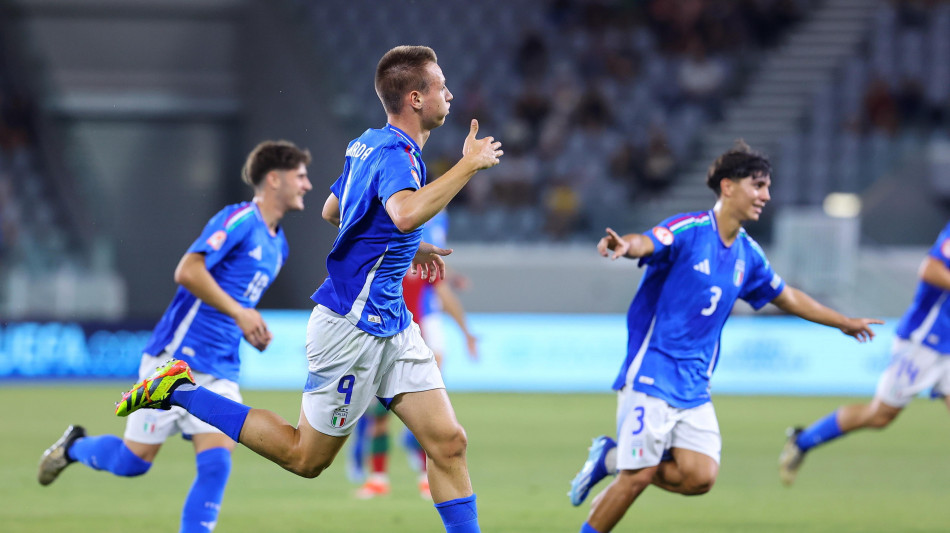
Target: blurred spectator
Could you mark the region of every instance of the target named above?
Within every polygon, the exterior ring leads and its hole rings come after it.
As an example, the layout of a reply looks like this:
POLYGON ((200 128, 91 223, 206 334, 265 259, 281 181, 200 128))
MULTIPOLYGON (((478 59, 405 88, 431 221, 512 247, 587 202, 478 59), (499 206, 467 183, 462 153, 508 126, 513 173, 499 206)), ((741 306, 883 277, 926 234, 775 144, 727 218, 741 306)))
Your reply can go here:
POLYGON ((547 47, 542 36, 534 31, 528 31, 523 37, 518 49, 516 56, 516 64, 517 72, 529 80, 541 79, 546 73, 548 65, 548 52, 547 47))
POLYGON ((919 79, 907 78, 901 84, 900 89, 897 95, 897 100, 900 120, 909 125, 919 125, 923 124, 926 114, 926 106, 924 88, 919 79))
POLYGON ((641 189, 649 194, 654 195, 664 190, 670 185, 676 166, 676 161, 667 139, 666 133, 660 126, 654 126, 651 130, 646 152, 642 158, 642 169, 639 173, 641 189))
POLYGON ((613 180, 621 184, 626 189, 628 200, 633 200, 636 196, 636 191, 639 186, 640 159, 641 155, 640 152, 632 142, 627 141, 622 144, 611 154, 609 167, 611 176, 613 180))
POLYGON ((709 116, 718 118, 721 114, 721 91, 727 75, 727 70, 722 61, 708 57, 705 45, 698 37, 690 40, 688 56, 679 64, 678 81, 684 97, 687 101, 700 105, 709 116))
POLYGON ((575 229, 580 218, 581 210, 580 198, 576 190, 572 187, 569 179, 564 177, 557 177, 546 191, 543 200, 543 205, 545 218, 544 229, 545 233, 554 240, 563 240, 569 237, 575 229))
POLYGON ((536 191, 540 173, 540 163, 536 154, 529 150, 529 133, 527 127, 522 123, 516 121, 510 123, 504 132, 505 146, 505 165, 500 165, 491 173, 492 191, 492 202, 510 208, 519 208, 534 205, 537 197, 536 191))
POLYGON ((588 86, 577 103, 573 113, 573 124, 581 128, 586 130, 603 128, 609 126, 611 121, 609 107, 602 94, 595 86, 588 86))
POLYGON ((898 24, 907 28, 922 28, 926 27, 932 12, 932 8, 935 2, 931 0, 895 0, 896 5, 898 24))
POLYGON ((19 226, 19 208, 13 194, 12 185, 9 175, 0 170, 0 264, 6 264, 6 259, 11 253, 16 246, 19 226))
POLYGON ((449 116, 454 118, 456 123, 467 130, 472 119, 478 119, 480 128, 490 131, 496 124, 485 88, 481 81, 477 78, 472 78, 467 81, 460 92, 465 95, 464 99, 453 101, 453 106, 458 106, 449 116))
POLYGON ((894 134, 899 126, 899 119, 897 102, 886 81, 880 77, 875 77, 868 86, 863 101, 863 106, 867 122, 872 130, 889 134, 894 134))
POLYGON ((532 149, 538 145, 542 126, 551 109, 551 103, 547 96, 542 92, 539 84, 535 82, 528 82, 523 87, 521 92, 516 98, 514 105, 514 116, 524 122, 528 129, 527 148, 532 149))

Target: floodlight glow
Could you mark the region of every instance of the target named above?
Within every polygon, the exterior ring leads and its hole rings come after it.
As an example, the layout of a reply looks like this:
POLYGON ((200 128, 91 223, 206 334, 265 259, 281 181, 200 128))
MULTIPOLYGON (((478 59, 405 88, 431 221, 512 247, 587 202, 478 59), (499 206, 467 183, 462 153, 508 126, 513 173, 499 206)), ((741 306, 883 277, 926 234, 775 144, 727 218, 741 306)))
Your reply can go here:
POLYGON ((861 200, 858 195, 851 193, 829 193, 823 203, 823 210, 828 216, 836 218, 853 218, 858 216, 861 211, 861 200))

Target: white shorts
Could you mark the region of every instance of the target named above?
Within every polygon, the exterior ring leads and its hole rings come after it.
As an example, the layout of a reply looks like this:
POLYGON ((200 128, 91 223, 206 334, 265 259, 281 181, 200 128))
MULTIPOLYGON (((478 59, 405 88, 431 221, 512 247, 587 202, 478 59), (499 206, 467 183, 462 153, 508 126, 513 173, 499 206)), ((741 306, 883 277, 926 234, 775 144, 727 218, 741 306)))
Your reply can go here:
MULTIPOLYGON (((180 432, 185 435, 223 432, 191 415, 181 407, 175 406, 169 410, 151 409, 140 409, 128 415, 124 438, 136 442, 147 444, 161 444, 170 437, 180 432)), ((217 378, 209 374, 192 371, 197 384, 238 403, 243 402, 237 382, 217 378)), ((139 378, 143 379, 153 373, 156 368, 166 362, 170 357, 163 354, 159 356, 143 355, 139 371, 139 378)))
POLYGON ((946 395, 950 394, 950 356, 944 356, 931 348, 898 337, 894 342, 892 350, 892 361, 879 380, 875 396, 884 403, 893 407, 903 408, 919 393, 932 388, 937 392, 946 395))
POLYGON ((422 317, 421 324, 422 335, 425 342, 433 352, 445 354, 445 342, 444 325, 442 312, 432 312, 422 317))
POLYGON ((386 404, 398 394, 444 388, 444 384, 432 352, 425 344, 415 323, 396 335, 386 338, 374 336, 355 327, 344 317, 319 304, 314 309, 308 322, 307 335, 308 379, 303 393, 302 406, 308 423, 316 430, 331 436, 341 436, 349 434, 360 417, 377 397, 386 404))
POLYGON ((618 429, 617 448, 617 466, 619 470, 635 470, 658 465, 665 450, 672 448, 682 448, 710 456, 719 464, 721 453, 721 437, 715 411, 711 402, 692 408, 684 409, 671 406, 664 400, 625 387, 618 395, 617 425, 618 429))

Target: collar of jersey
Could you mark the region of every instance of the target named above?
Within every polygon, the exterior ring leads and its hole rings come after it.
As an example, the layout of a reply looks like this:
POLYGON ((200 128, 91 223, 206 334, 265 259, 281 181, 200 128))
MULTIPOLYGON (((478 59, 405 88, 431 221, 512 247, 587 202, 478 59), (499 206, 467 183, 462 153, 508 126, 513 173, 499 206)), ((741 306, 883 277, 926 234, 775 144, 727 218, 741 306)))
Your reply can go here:
POLYGON ((387 123, 387 128, 394 133, 401 137, 409 143, 413 150, 417 152, 421 152, 421 148, 417 144, 410 136, 398 128, 392 125, 387 123))
POLYGON ((260 210, 260 207, 257 202, 252 199, 250 202, 254 208, 257 220, 263 225, 265 230, 270 238, 276 238, 280 232, 281 228, 279 223, 272 234, 271 231, 263 217, 263 216, 260 210))

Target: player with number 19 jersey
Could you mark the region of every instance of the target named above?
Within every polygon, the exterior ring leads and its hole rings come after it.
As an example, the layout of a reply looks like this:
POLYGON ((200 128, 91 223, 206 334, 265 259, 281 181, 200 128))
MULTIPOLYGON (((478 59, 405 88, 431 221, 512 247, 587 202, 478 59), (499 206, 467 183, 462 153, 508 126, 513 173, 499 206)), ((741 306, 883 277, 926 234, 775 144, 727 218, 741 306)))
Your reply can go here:
POLYGON ((404 234, 398 229, 385 209, 386 203, 393 194, 402 190, 422 188, 426 182, 426 170, 417 143, 398 128, 388 124, 382 129, 369 129, 348 146, 342 174, 330 188, 340 203, 340 230, 327 259, 328 277, 312 296, 312 300, 343 316, 360 330, 378 337, 391 337, 410 325, 411 317, 402 298, 402 280, 422 240, 422 227, 404 234))
POLYGON ((628 312, 628 353, 613 387, 616 391, 630 385, 634 390, 665 400, 669 405, 679 408, 692 408, 710 401, 709 380, 718 362, 721 331, 737 298, 742 298, 757 310, 775 298, 784 290, 784 281, 774 272, 759 245, 742 228, 732 246, 722 244, 713 210, 675 215, 665 220, 646 234, 653 241, 654 253, 640 259, 639 264, 647 268, 628 312))
MULTIPOLYGON (((211 218, 187 252, 204 254, 206 267, 217 283, 226 293, 246 308, 254 308, 264 292, 276 277, 288 256, 289 248, 282 229, 278 227, 276 234, 272 236, 255 202, 243 202, 225 207, 211 218)), ((243 334, 233 319, 201 301, 183 287, 179 286, 173 300, 156 326, 144 352, 155 356, 162 355, 185 360, 193 370, 236 382, 240 367, 239 344, 243 334)))

